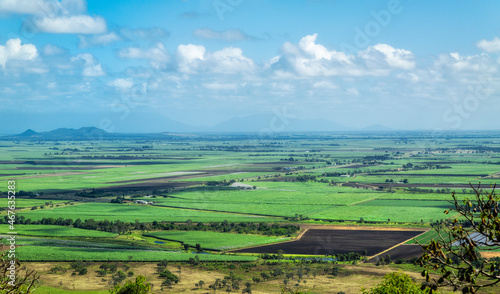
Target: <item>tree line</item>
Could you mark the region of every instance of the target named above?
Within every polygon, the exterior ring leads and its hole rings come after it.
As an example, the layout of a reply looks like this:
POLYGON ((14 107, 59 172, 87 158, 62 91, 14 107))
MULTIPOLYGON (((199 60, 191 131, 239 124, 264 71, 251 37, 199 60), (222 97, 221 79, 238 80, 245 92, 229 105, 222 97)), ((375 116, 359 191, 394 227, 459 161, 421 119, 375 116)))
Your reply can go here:
MULTIPOLYGON (((104 220, 97 221, 93 219, 88 219, 84 220, 78 219, 74 220, 70 219, 58 218, 44 218, 37 220, 26 219, 24 216, 20 215, 16 221, 19 224, 46 225, 57 225, 92 230, 109 232, 121 234, 125 234, 133 230, 149 231, 156 230, 171 230, 194 231, 203 231, 230 232, 242 234, 254 234, 278 236, 291 236, 299 231, 300 227, 296 225, 284 224, 285 225, 263 223, 229 222, 226 220, 222 222, 198 223, 193 223, 190 219, 183 223, 179 223, 162 221, 144 222, 125 222, 118 220, 114 221, 104 220)), ((0 224, 7 224, 9 219, 6 215, 0 219, 0 224)))

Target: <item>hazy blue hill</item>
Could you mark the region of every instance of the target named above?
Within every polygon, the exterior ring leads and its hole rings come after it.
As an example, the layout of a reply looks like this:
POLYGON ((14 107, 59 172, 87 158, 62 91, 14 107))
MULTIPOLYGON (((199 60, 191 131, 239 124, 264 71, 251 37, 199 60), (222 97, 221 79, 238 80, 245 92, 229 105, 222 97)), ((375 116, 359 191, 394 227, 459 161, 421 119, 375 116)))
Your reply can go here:
POLYGON ((19 134, 25 130, 36 127, 39 132, 46 131, 51 131, 59 128, 78 129, 84 126, 94 126, 110 133, 149 133, 172 132, 202 132, 209 128, 197 127, 175 121, 159 114, 131 110, 127 113, 100 112, 92 113, 17 113, 16 114, 0 112, 0 133, 12 135, 19 134))
POLYGON ((37 132, 32 130, 33 129, 29 129, 24 132, 18 135, 18 136, 23 137, 31 137, 40 136, 41 134, 37 132))
POLYGON ((283 118, 277 115, 271 114, 258 114, 244 117, 235 117, 214 126, 210 130, 214 132, 261 132, 265 133, 272 132, 316 132, 339 131, 346 131, 351 129, 337 122, 321 119, 307 119, 283 118))
POLYGON ((78 132, 74 129, 70 128, 59 128, 48 132, 44 132, 41 134, 45 136, 56 137, 67 137, 75 134, 78 132))
MULTIPOLYGON (((169 134, 198 133, 209 132, 232 133, 244 132, 249 133, 268 134, 288 132, 311 132, 374 131, 392 131, 394 130, 382 125, 373 125, 360 129, 346 126, 335 121, 323 119, 303 119, 283 117, 273 113, 263 114, 256 114, 248 116, 231 118, 212 127, 194 126, 176 121, 159 114, 139 112, 130 112, 127 116, 122 118, 115 115, 100 113, 84 116, 80 114, 63 114, 56 116, 49 116, 45 114, 34 114, 31 118, 32 124, 28 126, 21 116, 20 121, 26 131, 12 137, 57 139, 58 138, 93 139, 129 136, 144 136, 148 137, 169 134), (102 125, 103 120, 107 122, 107 128, 87 127, 82 126, 102 125), (51 130, 43 132, 36 132, 30 129, 34 124, 40 129, 51 130), (75 121, 79 121, 80 125, 76 125, 75 121), (48 128, 55 125, 56 127, 48 128)), ((12 134, 17 132, 4 130, 3 132, 12 134)))
POLYGON ((101 138, 113 136, 117 136, 101 129, 93 127, 83 127, 78 129, 66 128, 59 128, 51 131, 45 132, 36 132, 31 129, 29 129, 22 133, 17 135, 11 137, 18 138, 25 138, 48 139, 87 139, 89 140, 101 138))
POLYGON ((45 137, 53 137, 62 138, 66 137, 71 138, 86 138, 105 137, 109 135, 109 133, 101 129, 94 127, 83 127, 78 129, 66 128, 62 128, 56 129, 52 131, 41 133, 45 137))

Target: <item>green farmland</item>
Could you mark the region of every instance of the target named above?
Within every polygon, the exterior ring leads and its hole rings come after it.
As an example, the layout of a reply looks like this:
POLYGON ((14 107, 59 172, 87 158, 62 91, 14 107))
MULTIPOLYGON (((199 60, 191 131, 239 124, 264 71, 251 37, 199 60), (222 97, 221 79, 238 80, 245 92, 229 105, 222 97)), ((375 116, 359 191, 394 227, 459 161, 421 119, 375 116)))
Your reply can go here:
MULTIPOLYGON (((76 228, 52 225, 16 225, 15 230, 18 235, 34 236, 55 237, 59 236, 70 237, 84 237, 107 238, 115 237, 118 235, 113 233, 91 230, 87 230, 76 228)), ((2 224, 0 227, 0 232, 5 233, 9 231, 8 225, 2 224)))
POLYGON ((200 254, 195 255, 191 253, 162 251, 140 250, 126 250, 122 249, 118 250, 98 248, 80 248, 44 246, 24 246, 18 249, 20 260, 29 261, 74 261, 78 260, 97 261, 159 261, 163 260, 176 261, 187 261, 197 255, 203 261, 255 261, 257 257, 232 255, 200 254))
POLYGON ((396 294, 500 294, 500 190, 500 81, 500 1, 300 0, 291 1, 213 0, 119 1, 91 0, 0 0, 0 265, 0 294, 396 294), (450 239, 438 240, 438 232, 446 232, 450 239))
MULTIPOLYGON (((318 134, 303 137, 297 134, 262 140, 251 137, 230 135, 191 137, 178 136, 167 139, 124 139, 95 142, 81 141, 9 141, 0 148, 0 181, 15 181, 16 199, 17 256, 23 261, 64 264, 73 261, 152 263, 164 260, 181 265, 192 265, 195 256, 202 262, 223 263, 225 268, 238 268, 239 261, 261 267, 261 255, 218 254, 233 249, 243 250, 272 246, 294 245, 302 239, 293 239, 310 229, 333 228, 388 230, 396 231, 425 230, 431 226, 457 217, 455 213, 443 214, 450 206, 452 192, 460 200, 474 197, 474 188, 480 186, 488 192, 500 178, 500 144, 495 135, 479 133, 431 139, 418 133, 368 135, 318 134), (197 245, 205 252, 198 254, 197 245)), ((1 189, 3 207, 0 211, 0 235, 7 236, 10 230, 7 206, 7 191, 1 189)), ((328 245, 331 240, 327 237, 308 241, 313 249, 328 245)), ((432 230, 416 238, 423 244, 436 238, 436 233, 432 230)), ((46 281, 52 290, 59 286, 46 281)), ((0 244, 10 245, 5 238, 0 244)))
POLYGON ((219 222, 225 220, 238 222, 243 221, 251 222, 270 221, 274 221, 270 218, 255 216, 250 216, 239 214, 211 212, 189 209, 176 209, 165 207, 131 204, 88 203, 57 208, 40 210, 26 212, 22 215, 35 221, 50 217, 52 218, 73 219, 73 220, 80 219, 108 220, 112 221, 117 220, 129 222, 133 222, 137 220, 144 222, 165 221, 183 222, 190 220, 195 222, 202 221, 212 222, 217 221, 219 222))
POLYGON ((193 247, 197 244, 201 244, 201 248, 217 250, 236 249, 236 248, 254 246, 290 240, 287 238, 278 238, 254 235, 247 235, 224 233, 197 231, 191 231, 187 232, 181 231, 169 231, 167 232, 155 232, 147 233, 147 236, 152 236, 161 239, 178 241, 193 247))
POLYGON ((215 141, 187 137, 176 141, 152 141, 147 144, 124 140, 119 142, 103 141, 96 145, 85 141, 46 142, 38 144, 23 141, 5 145, 0 156, 2 171, 0 179, 15 180, 17 189, 33 194, 26 198, 18 198, 17 207, 34 208, 22 212, 23 218, 39 221, 44 218, 85 219, 133 222, 174 221, 210 222, 226 220, 230 222, 284 222, 299 215, 310 220, 343 221, 357 221, 361 218, 368 221, 382 222, 389 219, 393 222, 425 223, 446 218, 440 212, 445 205, 435 205, 449 200, 451 192, 455 191, 461 200, 471 194, 469 182, 487 187, 496 182, 500 168, 495 163, 495 152, 483 152, 484 148, 497 148, 491 136, 476 134, 478 150, 463 137, 436 140, 409 133, 403 142, 397 135, 388 135, 371 138, 360 135, 347 137, 333 134, 318 135, 314 138, 288 137, 259 141, 243 137, 233 141, 231 146, 215 141), (130 203, 112 204, 107 202, 120 195, 131 201, 138 199, 155 202, 149 206, 130 203), (244 186, 220 187, 224 183, 239 182, 244 186), (59 205, 60 201, 73 201, 73 205, 59 205), (469 145, 466 152, 456 146, 469 145), (151 194, 156 198, 140 198, 151 194))

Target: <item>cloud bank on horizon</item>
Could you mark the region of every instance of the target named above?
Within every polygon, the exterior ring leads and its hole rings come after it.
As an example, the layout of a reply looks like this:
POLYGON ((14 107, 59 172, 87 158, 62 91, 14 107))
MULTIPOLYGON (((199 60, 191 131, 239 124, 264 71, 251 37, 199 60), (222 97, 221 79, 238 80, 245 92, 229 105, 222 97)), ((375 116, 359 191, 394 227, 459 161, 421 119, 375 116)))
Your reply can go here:
POLYGON ((146 1, 52 0, 0 0, 0 70, 2 74, 0 85, 2 112, 85 113, 98 112, 111 113, 111 120, 125 119, 130 111, 153 112, 191 125, 212 125, 235 116, 251 115, 285 108, 299 119, 327 119, 358 128, 378 123, 397 129, 498 129, 499 118, 500 21, 494 14, 500 7, 500 3, 485 1, 474 3, 390 0, 384 1, 352 1, 345 3, 338 1, 309 0, 289 2, 255 0, 146 1))

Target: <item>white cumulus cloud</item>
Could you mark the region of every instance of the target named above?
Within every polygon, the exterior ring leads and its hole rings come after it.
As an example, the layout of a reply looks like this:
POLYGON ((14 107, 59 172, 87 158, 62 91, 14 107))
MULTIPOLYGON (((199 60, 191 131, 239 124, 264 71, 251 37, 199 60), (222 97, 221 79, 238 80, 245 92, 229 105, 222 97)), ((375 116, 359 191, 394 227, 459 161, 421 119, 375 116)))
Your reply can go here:
POLYGON ((347 56, 344 52, 340 52, 333 50, 329 50, 322 45, 316 43, 317 34, 312 34, 314 35, 309 35, 302 38, 299 42, 299 48, 311 58, 315 60, 320 60, 320 59, 341 61, 346 62, 350 62, 351 58, 347 56))
POLYGON ((102 68, 100 63, 99 62, 92 54, 88 53, 84 53, 72 58, 72 61, 77 61, 81 60, 84 62, 83 67, 82 74, 83 76, 92 77, 97 77, 106 75, 105 71, 102 68))
POLYGON ((21 14, 50 14, 55 12, 59 7, 59 3, 57 2, 45 0, 0 0, 0 12, 4 13, 21 14))
POLYGON ((322 45, 317 43, 317 33, 303 37, 297 45, 286 41, 281 48, 282 53, 279 57, 275 57, 268 62, 268 66, 274 71, 276 77, 288 77, 291 73, 305 77, 330 76, 378 76, 387 75, 393 70, 409 70, 415 68, 415 62, 412 52, 402 49, 398 49, 386 44, 379 44, 369 47, 365 50, 359 52, 357 56, 351 55, 344 52, 329 49, 322 45))
POLYGON ((195 45, 191 44, 183 45, 182 44, 178 46, 177 51, 178 67, 179 71, 186 73, 194 73, 205 58, 206 47, 199 45, 195 45))
POLYGON ((125 91, 131 89, 134 85, 134 83, 132 79, 128 78, 127 79, 119 78, 109 83, 109 85, 118 89, 118 90, 125 91))
POLYGON ((63 33, 94 34, 102 34, 106 32, 107 28, 106 22, 103 17, 97 16, 93 17, 86 14, 87 10, 87 0, 81 0, 0 0, 0 13, 9 14, 21 14, 32 15, 27 21, 34 24, 39 31, 50 33, 63 33))
POLYGON ((224 74, 232 74, 249 72, 255 70, 256 66, 254 62, 251 58, 244 56, 241 48, 227 47, 217 51, 211 52, 207 52, 205 46, 189 44, 187 45, 179 45, 177 51, 178 71, 186 73, 191 73, 208 72, 224 74))
POLYGON ((481 40, 477 43, 477 47, 482 50, 488 52, 496 52, 500 51, 500 38, 496 37, 494 37, 493 40, 490 41, 485 39, 481 40))
POLYGON ((298 46, 289 42, 285 42, 281 49, 282 55, 278 57, 274 57, 270 63, 272 68, 280 73, 284 77, 286 72, 294 72, 300 76, 327 76, 349 74, 347 69, 352 64, 353 56, 334 50, 328 50, 325 46, 316 43, 317 34, 305 36, 300 40, 298 46))
POLYGON ((63 0, 59 1, 55 0, 0 0, 0 12, 4 13, 15 14, 42 15, 67 14, 83 14, 87 9, 87 0, 63 0))
POLYGON ((101 17, 92 17, 88 15, 73 15, 71 16, 46 16, 38 18, 35 21, 36 26, 40 31, 50 33, 56 33, 60 34, 64 33, 71 34, 101 34, 105 33, 107 29, 107 25, 105 20, 101 17))
POLYGON ((387 67, 399 69, 408 70, 413 69, 415 66, 414 56, 413 56, 412 52, 404 49, 397 49, 387 44, 377 44, 377 45, 368 47, 366 50, 359 52, 358 56, 366 61, 369 67, 380 68, 387 68, 387 67))
POLYGON ((447 71, 451 71, 452 73, 456 73, 460 72, 464 73, 469 72, 482 73, 480 74, 488 73, 492 73, 498 71, 498 64, 496 61, 486 54, 474 55, 463 56, 456 52, 453 53, 441 54, 435 62, 435 66, 443 70, 447 71))
POLYGON ((29 44, 22 45, 20 39, 11 39, 7 41, 5 46, 0 45, 0 65, 4 68, 9 60, 33 60, 38 57, 38 54, 36 46, 29 44))
POLYGON ((214 72, 227 74, 245 72, 254 70, 255 65, 252 59, 243 55, 242 49, 233 47, 229 47, 218 51, 216 51, 209 55, 209 62, 212 64, 211 69, 214 72))
POLYGON ((91 46, 103 46, 121 40, 120 36, 118 36, 115 32, 111 32, 111 33, 99 35, 91 36, 93 37, 80 36, 80 45, 79 43, 80 48, 83 48, 91 46))
POLYGON ((170 60, 170 56, 168 52, 162 43, 157 43, 155 47, 147 49, 144 49, 135 47, 131 47, 120 50, 118 54, 120 58, 135 59, 145 59, 151 61, 151 65, 157 68, 164 66, 170 60))

